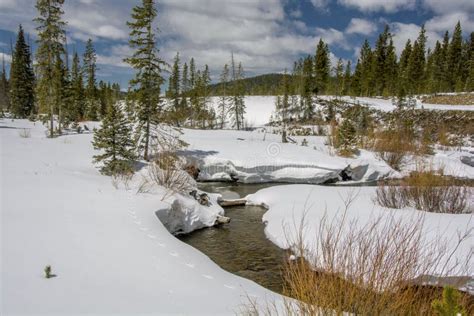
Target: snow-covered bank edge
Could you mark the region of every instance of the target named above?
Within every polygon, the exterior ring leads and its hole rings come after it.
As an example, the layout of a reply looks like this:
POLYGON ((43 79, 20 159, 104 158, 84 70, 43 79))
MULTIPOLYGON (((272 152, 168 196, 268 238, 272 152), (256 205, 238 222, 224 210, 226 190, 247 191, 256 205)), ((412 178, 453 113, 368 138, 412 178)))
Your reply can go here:
MULTIPOLYGON (((305 218, 303 242, 306 249, 313 249, 317 243, 319 225, 324 218, 331 222, 340 220, 342 215, 346 217, 342 223, 342 232, 349 235, 351 226, 360 228, 381 217, 384 221, 395 220, 406 225, 411 225, 421 219, 422 247, 430 247, 435 243, 445 244, 448 252, 440 260, 441 264, 432 271, 442 273, 449 271, 448 276, 463 280, 467 282, 461 286, 462 290, 474 293, 474 272, 472 264, 472 254, 474 250, 474 221, 473 214, 441 214, 421 212, 410 208, 399 210, 389 209, 377 206, 373 201, 375 188, 365 187, 357 188, 331 187, 304 185, 284 185, 264 189, 246 197, 247 205, 257 205, 268 209, 261 220, 265 223, 265 231, 267 238, 282 249, 292 249, 291 240, 297 240, 302 219, 305 218), (345 214, 345 201, 350 196, 356 197, 345 214), (444 265, 445 260, 451 267, 440 270, 444 265), (459 240, 460 236, 466 236, 463 240, 459 240)), ((446 275, 433 273, 434 277, 446 275)), ((313 258, 306 257, 310 262, 313 258)))

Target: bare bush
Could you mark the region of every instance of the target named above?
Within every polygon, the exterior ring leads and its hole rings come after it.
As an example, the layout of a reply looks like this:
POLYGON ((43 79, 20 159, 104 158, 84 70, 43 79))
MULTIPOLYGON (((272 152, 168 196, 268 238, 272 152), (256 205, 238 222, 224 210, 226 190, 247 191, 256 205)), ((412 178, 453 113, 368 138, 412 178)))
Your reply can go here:
POLYGON ((163 153, 158 156, 158 159, 150 163, 148 167, 148 177, 151 181, 151 182, 167 189, 168 193, 162 198, 165 199, 169 194, 178 193, 183 193, 193 188, 194 181, 188 173, 182 169, 182 164, 177 156, 172 153, 163 153))
POLYGON ((19 131, 19 136, 22 138, 29 138, 31 137, 31 133, 30 129, 28 129, 24 128, 19 131))
POLYGON ((453 180, 433 170, 425 170, 420 172, 414 172, 399 185, 387 184, 380 184, 376 191, 376 202, 380 205, 384 207, 400 209, 406 207, 412 207, 424 211, 438 213, 460 214, 472 211, 469 204, 469 187, 456 185, 453 180))

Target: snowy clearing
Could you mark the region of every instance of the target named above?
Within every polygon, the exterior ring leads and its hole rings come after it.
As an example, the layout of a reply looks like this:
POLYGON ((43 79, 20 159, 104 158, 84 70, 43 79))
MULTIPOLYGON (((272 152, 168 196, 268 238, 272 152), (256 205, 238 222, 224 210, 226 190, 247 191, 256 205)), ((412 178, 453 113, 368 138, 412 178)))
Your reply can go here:
POLYGON ((247 300, 246 295, 263 299, 275 295, 250 281, 235 276, 221 269, 204 255, 173 237, 158 219, 155 211, 169 208, 169 202, 162 202, 158 194, 135 194, 136 190, 115 189, 110 178, 100 175, 92 163, 91 134, 73 135, 50 139, 46 139, 43 125, 22 120, 0 120, 2 179, 1 222, 2 278, 2 314, 131 314, 235 314, 247 300), (55 278, 45 280, 43 270, 46 265, 51 265, 55 278), (32 132, 29 138, 21 138, 19 133, 24 127, 32 132))

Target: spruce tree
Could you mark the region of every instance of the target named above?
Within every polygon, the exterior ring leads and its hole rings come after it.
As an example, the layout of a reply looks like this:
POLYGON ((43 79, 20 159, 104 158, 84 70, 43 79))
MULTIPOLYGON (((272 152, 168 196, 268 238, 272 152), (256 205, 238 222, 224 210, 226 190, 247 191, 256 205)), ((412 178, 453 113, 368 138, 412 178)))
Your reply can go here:
POLYGON ((58 107, 54 96, 59 94, 60 92, 54 90, 54 85, 50 84, 54 81, 54 66, 56 63, 56 59, 64 53, 64 48, 63 44, 65 40, 65 33, 64 29, 66 24, 62 19, 63 12, 62 7, 64 0, 37 0, 36 6, 39 16, 34 20, 38 24, 37 28, 38 34, 36 58, 37 90, 36 95, 39 106, 39 111, 45 113, 49 113, 50 125, 50 137, 54 137, 54 117, 55 111, 58 107))
POLYGON ((360 95, 368 96, 372 95, 373 89, 374 74, 373 69, 373 54, 368 40, 365 40, 360 52, 360 95))
POLYGON ((426 53, 426 32, 423 24, 418 37, 413 46, 408 63, 408 92, 411 94, 421 93, 425 85, 425 81, 426 53))
POLYGON ((10 85, 10 93, 11 111, 14 116, 20 118, 25 118, 30 116, 34 111, 35 99, 34 91, 35 77, 33 72, 30 51, 30 49, 25 40, 22 26, 20 24, 11 66, 12 67, 9 85, 10 85))
POLYGON ((335 87, 334 91, 336 95, 336 96, 340 96, 343 92, 344 67, 343 63, 342 58, 339 58, 335 68, 334 70, 335 74, 335 87))
POLYGON ((5 59, 4 55, 2 55, 2 68, 0 74, 0 113, 3 117, 4 112, 9 111, 10 109, 9 88, 9 81, 6 74, 5 59))
POLYGON ((449 45, 447 60, 448 68, 448 79, 449 87, 450 91, 455 91, 457 85, 459 85, 459 81, 461 77, 462 69, 463 65, 462 60, 462 41, 463 43, 462 34, 462 30, 459 20, 455 27, 450 44, 449 45))
POLYGON ((172 116, 172 120, 174 121, 177 126, 179 126, 179 114, 180 98, 179 100, 180 92, 181 79, 180 68, 180 61, 179 52, 177 52, 174 61, 169 79, 169 83, 167 96, 170 100, 171 104, 170 104, 172 116))
POLYGON ((356 151, 356 139, 357 141, 356 134, 356 129, 353 123, 350 119, 346 118, 338 129, 337 140, 336 144, 338 149, 339 153, 344 156, 352 156, 356 151))
POLYGON ((331 65, 329 55, 329 49, 326 43, 321 39, 320 40, 317 46, 314 66, 315 74, 315 86, 317 93, 323 93, 326 91, 330 76, 330 70, 331 65))
POLYGON ((159 120, 159 116, 161 108, 161 86, 164 80, 161 74, 163 68, 166 64, 158 55, 159 51, 156 46, 156 40, 153 23, 157 15, 157 11, 153 0, 142 0, 142 5, 134 7, 131 15, 132 21, 126 23, 130 29, 130 36, 129 45, 135 51, 132 57, 125 59, 136 71, 135 77, 129 82, 134 90, 131 96, 133 101, 136 105, 137 118, 139 123, 137 130, 140 141, 139 148, 144 150, 143 159, 149 160, 149 156, 151 133, 152 125, 157 124, 159 120))
POLYGON ((67 74, 67 70, 61 57, 59 55, 55 57, 55 62, 53 70, 53 79, 51 83, 55 92, 53 98, 55 106, 55 111, 58 117, 58 124, 57 133, 60 134, 62 133, 62 128, 64 125, 64 120, 67 98, 68 89, 67 74))
POLYGON ((229 73, 229 68, 227 64, 225 64, 222 72, 220 76, 220 84, 221 88, 218 107, 218 113, 220 128, 223 129, 227 119, 228 107, 228 98, 227 93, 228 95, 229 73))
POLYGON ((244 126, 245 103, 244 96, 244 91, 243 80, 244 76, 243 72, 243 68, 241 62, 237 67, 234 59, 234 55, 232 53, 231 58, 231 70, 230 68, 232 79, 231 100, 229 110, 234 128, 238 130, 242 129, 244 126))
POLYGON ((348 60, 345 68, 343 80, 342 90, 342 94, 344 95, 348 95, 350 94, 351 86, 351 62, 352 61, 348 60))
POLYGON ((95 50, 93 43, 91 39, 89 39, 86 44, 86 46, 83 58, 83 71, 85 83, 85 89, 84 93, 85 99, 86 117, 90 120, 97 120, 101 111, 100 110, 100 105, 97 86, 96 77, 97 66, 96 65, 97 58, 95 50))
POLYGON ((128 121, 122 111, 118 102, 112 102, 108 107, 108 111, 102 122, 101 127, 94 135, 93 145, 96 150, 100 150, 103 152, 93 157, 95 163, 102 163, 101 172, 106 175, 126 174, 133 171, 133 162, 135 158, 134 147, 131 128, 128 121))
POLYGON ((68 114, 71 121, 77 122, 80 120, 85 118, 86 109, 85 108, 85 96, 83 84, 83 74, 81 70, 80 60, 79 56, 76 51, 73 55, 73 59, 71 71, 71 104, 69 108, 70 110, 68 114))
POLYGON ((184 63, 182 72, 181 87, 181 94, 180 109, 181 113, 180 116, 183 121, 184 121, 188 118, 189 118, 190 113, 189 112, 188 97, 189 89, 189 80, 188 67, 187 63, 184 63))

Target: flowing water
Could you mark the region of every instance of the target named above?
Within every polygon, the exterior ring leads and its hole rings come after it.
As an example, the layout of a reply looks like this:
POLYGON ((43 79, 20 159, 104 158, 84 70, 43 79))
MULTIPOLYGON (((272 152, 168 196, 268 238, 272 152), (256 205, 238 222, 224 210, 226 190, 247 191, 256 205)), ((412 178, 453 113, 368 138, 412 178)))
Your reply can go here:
MULTIPOLYGON (((225 215, 231 218, 231 222, 220 227, 214 227, 201 230, 179 237, 184 242, 203 252, 222 268, 239 276, 253 280, 263 286, 276 292, 282 292, 282 279, 280 273, 284 262, 288 256, 285 251, 279 248, 266 238, 262 221, 262 217, 266 210, 256 206, 239 206, 226 208, 225 215)), ((246 196, 266 187, 274 186, 277 184, 261 184, 257 185, 245 184, 206 183, 198 187, 204 191, 222 194, 224 199, 233 199, 246 196)))

